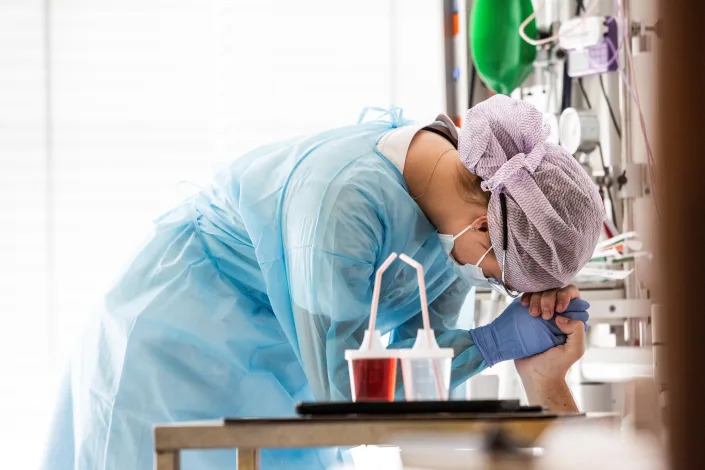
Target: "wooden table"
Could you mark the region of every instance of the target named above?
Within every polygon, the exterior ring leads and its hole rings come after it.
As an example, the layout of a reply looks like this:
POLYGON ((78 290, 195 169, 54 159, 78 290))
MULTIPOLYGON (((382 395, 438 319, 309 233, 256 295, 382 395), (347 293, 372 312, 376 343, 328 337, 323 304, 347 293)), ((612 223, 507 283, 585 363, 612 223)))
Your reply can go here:
POLYGON ((156 426, 155 431, 155 469, 160 470, 179 470, 181 449, 237 449, 237 470, 259 470, 259 451, 263 448, 301 448, 390 444, 395 436, 462 435, 478 434, 497 427, 529 443, 534 442, 547 427, 559 420, 569 419, 614 420, 613 414, 583 415, 561 415, 525 412, 521 413, 455 415, 370 416, 278 419, 247 419, 178 423, 156 426))

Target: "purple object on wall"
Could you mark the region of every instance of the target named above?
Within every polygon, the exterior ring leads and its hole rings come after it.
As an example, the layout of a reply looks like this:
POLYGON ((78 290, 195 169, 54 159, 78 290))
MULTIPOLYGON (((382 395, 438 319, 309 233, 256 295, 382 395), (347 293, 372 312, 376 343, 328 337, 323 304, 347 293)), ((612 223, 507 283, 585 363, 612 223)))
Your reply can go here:
POLYGON ((618 35, 618 28, 616 20, 613 17, 605 16, 605 24, 608 29, 602 40, 599 43, 580 50, 578 49, 568 50, 568 75, 573 78, 616 71, 619 65, 617 53, 618 35))

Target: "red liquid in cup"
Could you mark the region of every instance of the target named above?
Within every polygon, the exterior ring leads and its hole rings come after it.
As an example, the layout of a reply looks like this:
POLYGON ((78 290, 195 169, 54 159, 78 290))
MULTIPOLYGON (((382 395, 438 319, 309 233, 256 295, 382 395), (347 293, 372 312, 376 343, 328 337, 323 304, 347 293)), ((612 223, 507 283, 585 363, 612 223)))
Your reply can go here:
POLYGON ((396 376, 397 358, 380 358, 378 359, 357 359, 352 361, 354 388, 356 397, 356 401, 368 401, 372 400, 393 401, 394 397, 396 376))

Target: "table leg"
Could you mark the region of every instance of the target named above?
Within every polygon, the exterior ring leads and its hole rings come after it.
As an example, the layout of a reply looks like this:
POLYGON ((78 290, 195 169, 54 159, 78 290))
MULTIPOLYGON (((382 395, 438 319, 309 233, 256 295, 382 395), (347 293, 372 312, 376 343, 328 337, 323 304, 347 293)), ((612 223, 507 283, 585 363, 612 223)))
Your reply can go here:
POLYGON ((155 470, 180 470, 180 454, 178 450, 176 451, 164 452, 160 452, 156 453, 155 458, 155 470))
POLYGON ((237 448, 237 470, 260 470, 260 460, 259 449, 253 448, 237 448))

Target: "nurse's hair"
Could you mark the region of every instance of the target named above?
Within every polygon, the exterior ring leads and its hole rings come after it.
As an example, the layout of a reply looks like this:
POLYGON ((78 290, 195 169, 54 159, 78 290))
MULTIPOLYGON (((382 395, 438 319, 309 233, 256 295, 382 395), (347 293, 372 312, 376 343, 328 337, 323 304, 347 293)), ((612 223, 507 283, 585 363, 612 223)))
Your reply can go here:
POLYGON ((456 166, 456 189, 461 198, 465 201, 474 204, 487 208, 489 204, 491 193, 486 191, 483 191, 481 187, 482 179, 478 176, 470 172, 459 159, 456 166))

